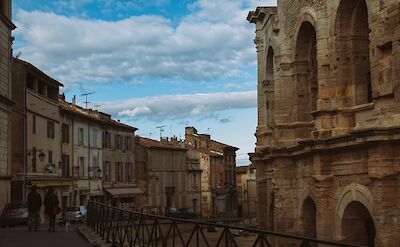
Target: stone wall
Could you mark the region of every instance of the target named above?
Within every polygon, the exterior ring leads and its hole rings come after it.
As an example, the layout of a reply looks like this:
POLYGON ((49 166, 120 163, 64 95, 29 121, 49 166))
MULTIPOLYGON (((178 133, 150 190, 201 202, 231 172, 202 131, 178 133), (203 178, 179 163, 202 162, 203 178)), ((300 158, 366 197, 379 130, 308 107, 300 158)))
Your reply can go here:
POLYGON ((277 7, 260 7, 249 13, 248 20, 256 25, 256 44, 258 56, 258 108, 257 147, 253 159, 257 169, 258 210, 260 227, 325 239, 344 241, 359 244, 367 244, 372 238, 373 226, 376 231, 375 246, 395 246, 400 240, 400 183, 400 161, 395 152, 400 140, 399 104, 400 70, 400 3, 396 0, 330 0, 298 1, 280 0, 277 7))

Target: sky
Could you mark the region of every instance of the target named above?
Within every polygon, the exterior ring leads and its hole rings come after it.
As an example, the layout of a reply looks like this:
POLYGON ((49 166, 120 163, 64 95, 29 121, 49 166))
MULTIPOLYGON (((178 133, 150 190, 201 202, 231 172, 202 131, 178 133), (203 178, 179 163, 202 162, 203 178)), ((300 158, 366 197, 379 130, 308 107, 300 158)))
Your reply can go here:
POLYGON ((184 139, 184 127, 193 126, 201 133, 210 133, 212 139, 240 148, 237 154, 237 164, 242 165, 249 164, 247 153, 254 151, 255 141, 254 135, 257 124, 257 67, 256 52, 254 43, 255 27, 246 20, 248 11, 253 10, 258 6, 276 6, 276 0, 52 0, 13 0, 13 21, 17 27, 14 33, 14 54, 31 63, 64 85, 62 91, 69 102, 75 94, 79 105, 86 101, 82 94, 95 92, 89 96, 89 107, 111 114, 115 119, 138 128, 137 134, 155 139, 160 138, 160 126, 164 126, 161 135, 165 137, 176 136, 184 139))

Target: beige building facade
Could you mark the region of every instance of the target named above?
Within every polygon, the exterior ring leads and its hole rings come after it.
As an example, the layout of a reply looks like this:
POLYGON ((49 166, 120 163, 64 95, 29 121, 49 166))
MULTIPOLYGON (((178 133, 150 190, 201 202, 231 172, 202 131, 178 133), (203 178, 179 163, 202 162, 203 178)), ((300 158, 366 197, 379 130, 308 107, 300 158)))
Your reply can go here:
MULTIPOLYGON (((13 194, 17 201, 23 200, 30 191, 31 186, 36 185, 43 199, 48 188, 52 187, 54 188, 60 202, 62 202, 63 196, 68 193, 72 184, 71 180, 62 178, 61 163, 61 155, 60 151, 61 137, 60 116, 58 103, 59 87, 63 86, 62 84, 47 75, 28 62, 23 61, 19 59, 13 59, 13 85, 15 85, 13 95, 16 103, 12 115, 15 128, 11 131, 13 139, 13 144, 12 148, 13 156, 12 162, 13 194)), ((44 218, 44 212, 42 211, 42 218, 44 218)))
POLYGON ((256 170, 254 165, 250 165, 248 166, 241 166, 236 168, 236 177, 238 200, 238 216, 247 219, 257 219, 257 193, 256 174, 256 170))
POLYGON ((110 203, 119 207, 127 207, 136 202, 133 198, 144 193, 136 188, 135 179, 134 136, 137 129, 131 126, 126 125, 112 119, 110 115, 97 111, 82 108, 76 104, 75 96, 70 104, 62 96, 59 101, 62 129, 61 149, 62 155, 62 171, 64 177, 72 178, 73 184, 71 193, 72 197, 67 201, 72 205, 78 206, 87 204, 88 200, 95 200, 110 203))
POLYGON ((192 127, 185 127, 185 147, 189 149, 188 153, 191 160, 197 160, 200 165, 201 173, 200 184, 201 182, 201 212, 203 217, 233 217, 237 215, 237 207, 236 176, 236 152, 238 148, 212 140, 210 134, 199 134, 196 128, 192 127))
POLYGON ((11 117, 12 105, 15 103, 11 100, 12 96, 11 72, 12 56, 12 40, 11 31, 15 29, 15 25, 11 22, 12 6, 11 0, 6 0, 1 2, 0 15, 0 47, 1 51, 0 72, 0 208, 2 209, 7 202, 11 200, 11 124, 11 117))
POLYGON ((400 164, 398 156, 400 121, 400 30, 399 26, 400 8, 398 0, 342 0, 302 1, 278 0, 278 7, 260 7, 250 13, 247 19, 257 27, 255 41, 258 57, 258 109, 257 146, 252 159, 257 169, 258 213, 260 227, 277 231, 294 233, 313 237, 366 245, 375 242, 375 246, 396 246, 400 241, 400 164))
POLYGON ((121 207, 136 207, 143 203, 143 191, 137 187, 136 180, 135 149, 135 132, 137 128, 123 124, 118 121, 114 121, 107 115, 103 114, 102 119, 106 120, 108 124, 102 126, 102 147, 103 153, 102 168, 103 174, 102 178, 106 201, 111 202, 113 205, 121 207))
POLYGON ((201 212, 200 197, 200 177, 189 179, 190 175, 199 169, 199 163, 191 162, 188 168, 188 160, 187 149, 182 146, 177 140, 173 141, 166 140, 158 141, 138 136, 136 139, 136 147, 135 151, 136 163, 139 169, 144 169, 145 171, 138 180, 145 181, 140 183, 145 185, 144 189, 147 203, 143 206, 149 210, 164 215, 167 208, 193 208, 196 213, 201 212))

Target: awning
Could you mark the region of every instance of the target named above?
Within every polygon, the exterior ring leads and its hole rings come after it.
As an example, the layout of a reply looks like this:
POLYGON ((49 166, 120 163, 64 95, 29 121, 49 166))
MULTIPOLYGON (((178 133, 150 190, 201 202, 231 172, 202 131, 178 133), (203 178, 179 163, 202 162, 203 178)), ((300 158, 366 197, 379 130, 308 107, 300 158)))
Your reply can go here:
POLYGON ((111 194, 111 196, 116 197, 127 197, 139 195, 144 193, 143 191, 137 188, 108 188, 110 189, 105 189, 107 193, 111 194))

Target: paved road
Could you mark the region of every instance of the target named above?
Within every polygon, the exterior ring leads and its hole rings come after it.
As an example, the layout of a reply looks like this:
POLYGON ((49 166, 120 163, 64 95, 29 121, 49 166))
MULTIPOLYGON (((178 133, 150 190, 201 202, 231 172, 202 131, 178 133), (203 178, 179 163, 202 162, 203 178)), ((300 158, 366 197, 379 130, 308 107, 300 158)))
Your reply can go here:
POLYGON ((8 228, 0 229, 0 246, 3 247, 89 247, 90 245, 87 241, 83 239, 75 229, 76 225, 70 228, 70 231, 66 232, 64 228, 56 226, 56 232, 47 232, 47 225, 42 225, 39 232, 29 232, 27 227, 20 227, 8 228))

